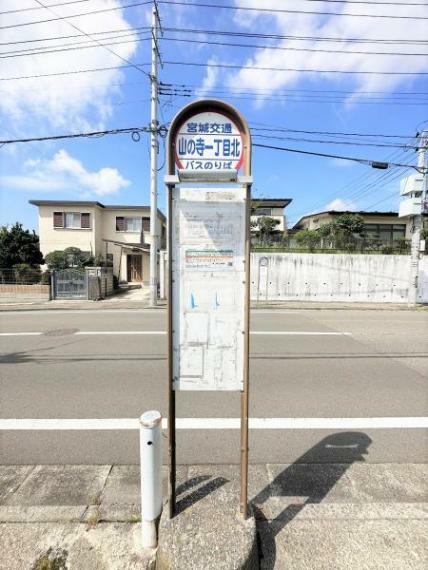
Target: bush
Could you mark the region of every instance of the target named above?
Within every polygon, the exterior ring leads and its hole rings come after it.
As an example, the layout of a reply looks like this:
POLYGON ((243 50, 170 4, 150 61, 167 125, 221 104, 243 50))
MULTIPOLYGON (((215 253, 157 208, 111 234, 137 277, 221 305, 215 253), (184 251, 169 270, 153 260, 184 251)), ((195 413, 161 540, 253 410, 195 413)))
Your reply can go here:
POLYGON ((25 263, 13 265, 13 271, 16 283, 29 284, 40 283, 41 279, 41 271, 39 267, 35 267, 25 263))

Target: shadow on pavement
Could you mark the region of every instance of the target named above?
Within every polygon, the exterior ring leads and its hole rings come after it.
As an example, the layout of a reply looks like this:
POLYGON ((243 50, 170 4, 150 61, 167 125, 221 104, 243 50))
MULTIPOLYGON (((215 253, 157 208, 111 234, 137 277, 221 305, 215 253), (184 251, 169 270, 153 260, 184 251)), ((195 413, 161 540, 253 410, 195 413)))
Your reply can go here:
POLYGON ((208 475, 204 476, 197 476, 192 478, 181 485, 177 489, 177 496, 184 493, 189 490, 198 485, 202 482, 207 481, 202 486, 198 487, 177 501, 176 510, 176 515, 182 512, 229 482, 225 477, 216 477, 213 479, 208 475))
POLYGON ((324 438, 276 476, 271 483, 267 486, 253 499, 256 518, 268 527, 263 537, 263 552, 268 554, 263 561, 263 570, 271 570, 275 567, 276 551, 275 536, 301 512, 307 504, 319 504, 351 466, 355 462, 365 461, 364 455, 368 455, 368 448, 373 440, 363 432, 342 432, 324 438), (290 497, 290 501, 296 501, 287 506, 276 518, 270 521, 266 518, 260 508, 271 497, 290 497))

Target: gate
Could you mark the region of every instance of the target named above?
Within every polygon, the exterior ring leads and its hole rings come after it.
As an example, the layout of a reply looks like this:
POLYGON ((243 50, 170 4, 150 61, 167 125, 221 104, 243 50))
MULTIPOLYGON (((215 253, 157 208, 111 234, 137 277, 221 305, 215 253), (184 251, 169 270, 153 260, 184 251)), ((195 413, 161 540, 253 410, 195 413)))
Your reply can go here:
POLYGON ((88 299, 88 276, 86 272, 73 269, 64 269, 66 270, 55 271, 53 275, 53 299, 88 299))

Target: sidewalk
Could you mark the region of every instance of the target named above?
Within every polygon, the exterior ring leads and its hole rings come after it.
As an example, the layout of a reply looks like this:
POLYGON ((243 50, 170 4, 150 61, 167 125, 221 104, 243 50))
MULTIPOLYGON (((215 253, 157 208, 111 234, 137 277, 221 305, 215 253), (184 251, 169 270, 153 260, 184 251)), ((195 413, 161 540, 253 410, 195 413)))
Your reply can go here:
MULTIPOLYGON (((428 537, 426 530, 428 515, 428 470, 426 465, 412 464, 372 464, 359 462, 346 464, 249 465, 249 493, 255 508, 259 540, 260 567, 265 570, 279 569, 309 570, 358 570, 362 569, 421 570, 428 566, 428 537)), ((144 553, 139 546, 140 528, 139 467, 134 465, 39 466, 0 466, 0 570, 40 570, 47 568, 74 570, 129 570, 154 567, 154 553, 144 553), (56 565, 47 565, 48 560, 55 560, 56 565)), ((239 502, 239 467, 235 465, 209 465, 205 466, 181 466, 178 471, 178 499, 186 510, 208 493, 216 501, 216 493, 228 493, 231 504, 239 502)))
MULTIPOLYGON (((132 290, 127 293, 109 297, 101 301, 73 300, 56 300, 40 302, 0 303, 0 312, 14 311, 65 310, 90 310, 133 309, 140 310, 144 309, 159 310, 165 309, 167 305, 167 300, 159 300, 156 307, 150 307, 148 293, 142 290, 132 290)), ((336 302, 326 303, 317 302, 287 301, 257 302, 251 301, 251 310, 375 310, 428 311, 428 305, 418 305, 414 307, 409 307, 405 304, 379 303, 340 303, 336 302)))

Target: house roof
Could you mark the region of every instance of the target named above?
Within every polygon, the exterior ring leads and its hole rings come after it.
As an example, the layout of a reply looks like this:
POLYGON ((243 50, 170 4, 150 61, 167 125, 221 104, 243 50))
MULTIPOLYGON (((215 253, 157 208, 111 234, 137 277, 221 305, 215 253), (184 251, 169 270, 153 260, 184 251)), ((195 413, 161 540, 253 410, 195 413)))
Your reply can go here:
POLYGON ((284 208, 292 202, 292 198, 262 198, 258 199, 254 198, 251 201, 253 207, 266 207, 264 206, 273 207, 284 208))
MULTIPOLYGON (((80 201, 58 200, 30 200, 29 203, 36 206, 61 206, 84 207, 98 207, 107 210, 142 210, 146 212, 150 212, 150 206, 136 205, 105 205, 97 201, 80 201)), ((165 216, 158 208, 158 215, 163 221, 167 221, 165 216)))
POLYGON ((388 211, 351 211, 343 210, 345 211, 331 210, 326 210, 324 211, 316 212, 302 216, 298 221, 294 224, 293 229, 298 229, 303 220, 317 216, 328 214, 328 215, 335 216, 345 214, 357 214, 365 217, 376 216, 394 217, 398 217, 398 212, 388 211))
POLYGON ((107 243, 111 243, 114 245, 122 247, 125 249, 127 248, 130 249, 138 249, 144 252, 149 252, 150 250, 150 245, 148 244, 143 243, 139 242, 124 242, 116 240, 106 239, 103 238, 102 241, 107 243))

